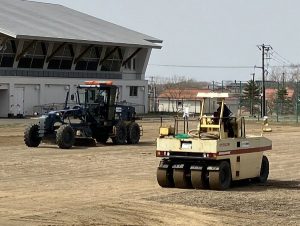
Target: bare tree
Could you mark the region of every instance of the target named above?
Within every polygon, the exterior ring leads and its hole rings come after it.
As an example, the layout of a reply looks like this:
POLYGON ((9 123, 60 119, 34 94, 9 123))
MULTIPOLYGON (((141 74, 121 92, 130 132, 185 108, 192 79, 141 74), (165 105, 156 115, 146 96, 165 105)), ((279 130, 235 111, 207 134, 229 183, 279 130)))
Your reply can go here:
POLYGON ((298 64, 296 65, 291 65, 291 76, 290 80, 293 82, 295 82, 299 81, 300 77, 300 65, 298 64))
POLYGON ((274 68, 269 75, 269 81, 278 82, 280 82, 284 80, 287 81, 289 79, 288 76, 287 70, 284 68, 274 68))
POLYGON ((195 80, 191 79, 186 76, 181 76, 176 75, 166 78, 160 78, 159 83, 160 81, 160 84, 156 84, 158 94, 163 94, 163 97, 168 98, 170 104, 173 112, 182 110, 184 104, 183 101, 185 99, 190 99, 195 98, 195 94, 192 90, 204 88, 208 88, 208 83, 206 82, 199 82, 195 80))
POLYGON ((199 89, 207 89, 209 85, 209 82, 197 81, 186 76, 175 75, 170 77, 155 77, 153 76, 149 82, 151 90, 155 90, 155 95, 151 97, 153 102, 157 97, 168 99, 168 110, 170 107, 172 111, 175 112, 182 110, 184 104, 182 99, 194 99, 196 96, 192 90, 199 89))
POLYGON ((181 107, 178 100, 179 100, 182 98, 182 94, 184 91, 184 84, 186 80, 186 78, 182 76, 178 76, 176 75, 168 78, 166 78, 166 82, 162 85, 162 88, 166 97, 168 98, 171 103, 172 109, 174 113, 174 111, 178 112, 179 108, 181 107))

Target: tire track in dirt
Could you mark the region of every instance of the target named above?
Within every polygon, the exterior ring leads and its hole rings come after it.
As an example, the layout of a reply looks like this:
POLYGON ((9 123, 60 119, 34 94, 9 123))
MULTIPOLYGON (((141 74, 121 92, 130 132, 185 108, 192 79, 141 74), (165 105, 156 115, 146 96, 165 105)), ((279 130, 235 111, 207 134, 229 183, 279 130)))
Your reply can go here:
MULTIPOLYGON (((145 133, 139 145, 121 146, 110 145, 87 148, 77 147, 71 150, 60 150, 54 145, 44 144, 35 149, 25 147, 22 140, 16 140, 6 146, 0 146, 1 155, 0 164, 0 225, 158 225, 231 225, 294 224, 300 221, 299 184, 300 179, 298 167, 300 160, 298 149, 300 143, 298 139, 299 127, 283 126, 277 126, 273 133, 267 134, 273 141, 273 151, 267 152, 270 162, 270 180, 266 186, 247 184, 238 185, 225 192, 211 191, 172 189, 163 189, 158 186, 156 180, 156 170, 159 160, 155 158, 155 144, 154 140, 158 132, 159 123, 143 123, 145 133)), ((0 141, 4 142, 7 129, 12 135, 14 128, 7 127, 0 132, 0 141)), ((257 124, 251 124, 249 130, 260 132, 257 124)), ((16 134, 22 135, 18 127, 16 134)))

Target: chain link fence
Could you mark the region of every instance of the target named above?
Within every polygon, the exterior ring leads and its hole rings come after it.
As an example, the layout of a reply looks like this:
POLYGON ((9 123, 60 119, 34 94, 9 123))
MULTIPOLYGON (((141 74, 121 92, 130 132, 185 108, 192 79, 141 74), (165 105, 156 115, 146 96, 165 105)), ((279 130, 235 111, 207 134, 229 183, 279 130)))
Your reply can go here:
MULTIPOLYGON (((300 121, 299 117, 300 111, 300 82, 281 82, 265 81, 265 103, 266 115, 269 119, 269 121, 278 122, 288 122, 292 123, 294 122, 298 123, 300 121)), ((235 82, 224 86, 222 81, 222 87, 215 86, 210 88, 210 92, 229 92, 231 97, 226 100, 226 104, 230 109, 233 112, 237 115, 243 116, 252 120, 261 120, 262 116, 262 85, 262 81, 255 81, 259 89, 259 95, 251 97, 251 93, 246 96, 244 91, 247 86, 247 82, 235 82)), ((149 101, 148 112, 162 114, 175 114, 179 115, 184 113, 184 110, 187 106, 191 115, 196 115, 200 113, 200 100, 195 98, 190 98, 186 99, 182 98, 162 98, 158 96, 156 97, 149 97, 149 101)), ((209 111, 212 112, 216 105, 212 100, 209 107, 209 111)))
MULTIPOLYGON (((50 111, 54 111, 63 110, 65 107, 65 103, 49 103, 51 104, 38 105, 33 107, 34 116, 35 115, 41 115, 49 113, 50 111)), ((138 114, 144 114, 145 112, 145 105, 138 104, 126 102, 120 102, 115 104, 118 104, 116 105, 128 106, 132 106, 135 108, 135 112, 138 114)), ((68 108, 72 108, 78 104, 75 103, 68 103, 68 108)))

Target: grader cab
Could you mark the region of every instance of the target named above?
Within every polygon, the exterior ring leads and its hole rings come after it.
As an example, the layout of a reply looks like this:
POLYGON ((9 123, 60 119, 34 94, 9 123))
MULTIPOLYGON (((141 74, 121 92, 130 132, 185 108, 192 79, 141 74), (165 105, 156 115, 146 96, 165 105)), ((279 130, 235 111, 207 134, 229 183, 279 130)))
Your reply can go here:
MULTIPOLYGON (((245 121, 243 117, 238 118, 231 115, 229 110, 224 101, 229 97, 229 93, 198 93, 197 97, 201 99, 201 109, 197 128, 194 129, 184 128, 184 133, 178 133, 178 124, 175 120, 174 126, 161 127, 160 132, 164 131, 157 139, 157 145, 156 156, 162 158, 157 170, 157 178, 158 184, 162 187, 193 188, 206 188, 222 190, 229 188, 232 181, 236 181, 244 179, 250 179, 262 182, 266 182, 269 172, 269 163, 267 158, 262 152, 272 148, 272 142, 261 135, 246 135, 245 125, 245 121), (218 110, 213 112, 209 112, 210 106, 207 102, 220 104, 218 110)), ((187 128, 188 122, 182 124, 187 128)))

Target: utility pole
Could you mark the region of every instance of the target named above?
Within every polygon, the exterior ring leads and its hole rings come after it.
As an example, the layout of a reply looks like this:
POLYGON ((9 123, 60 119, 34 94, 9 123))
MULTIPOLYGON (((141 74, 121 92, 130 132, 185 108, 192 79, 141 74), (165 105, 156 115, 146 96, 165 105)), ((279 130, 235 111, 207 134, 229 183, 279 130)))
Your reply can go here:
POLYGON ((262 52, 262 67, 260 67, 262 70, 262 102, 261 117, 267 116, 266 115, 266 105, 265 88, 265 56, 268 51, 272 49, 273 48, 269 45, 262 44, 257 46, 262 52))
POLYGON ((283 113, 284 109, 285 95, 286 94, 285 91, 286 91, 285 86, 285 74, 283 71, 282 76, 282 86, 283 98, 281 102, 281 113, 283 113))
POLYGON ((254 94, 255 80, 255 73, 250 74, 252 75, 252 86, 251 93, 251 97, 250 101, 252 102, 250 102, 251 112, 252 117, 254 114, 254 101, 255 97, 254 94))
POLYGON ((150 82, 149 103, 150 111, 155 112, 156 112, 156 86, 154 80, 154 76, 151 76, 150 79, 151 79, 150 82))

